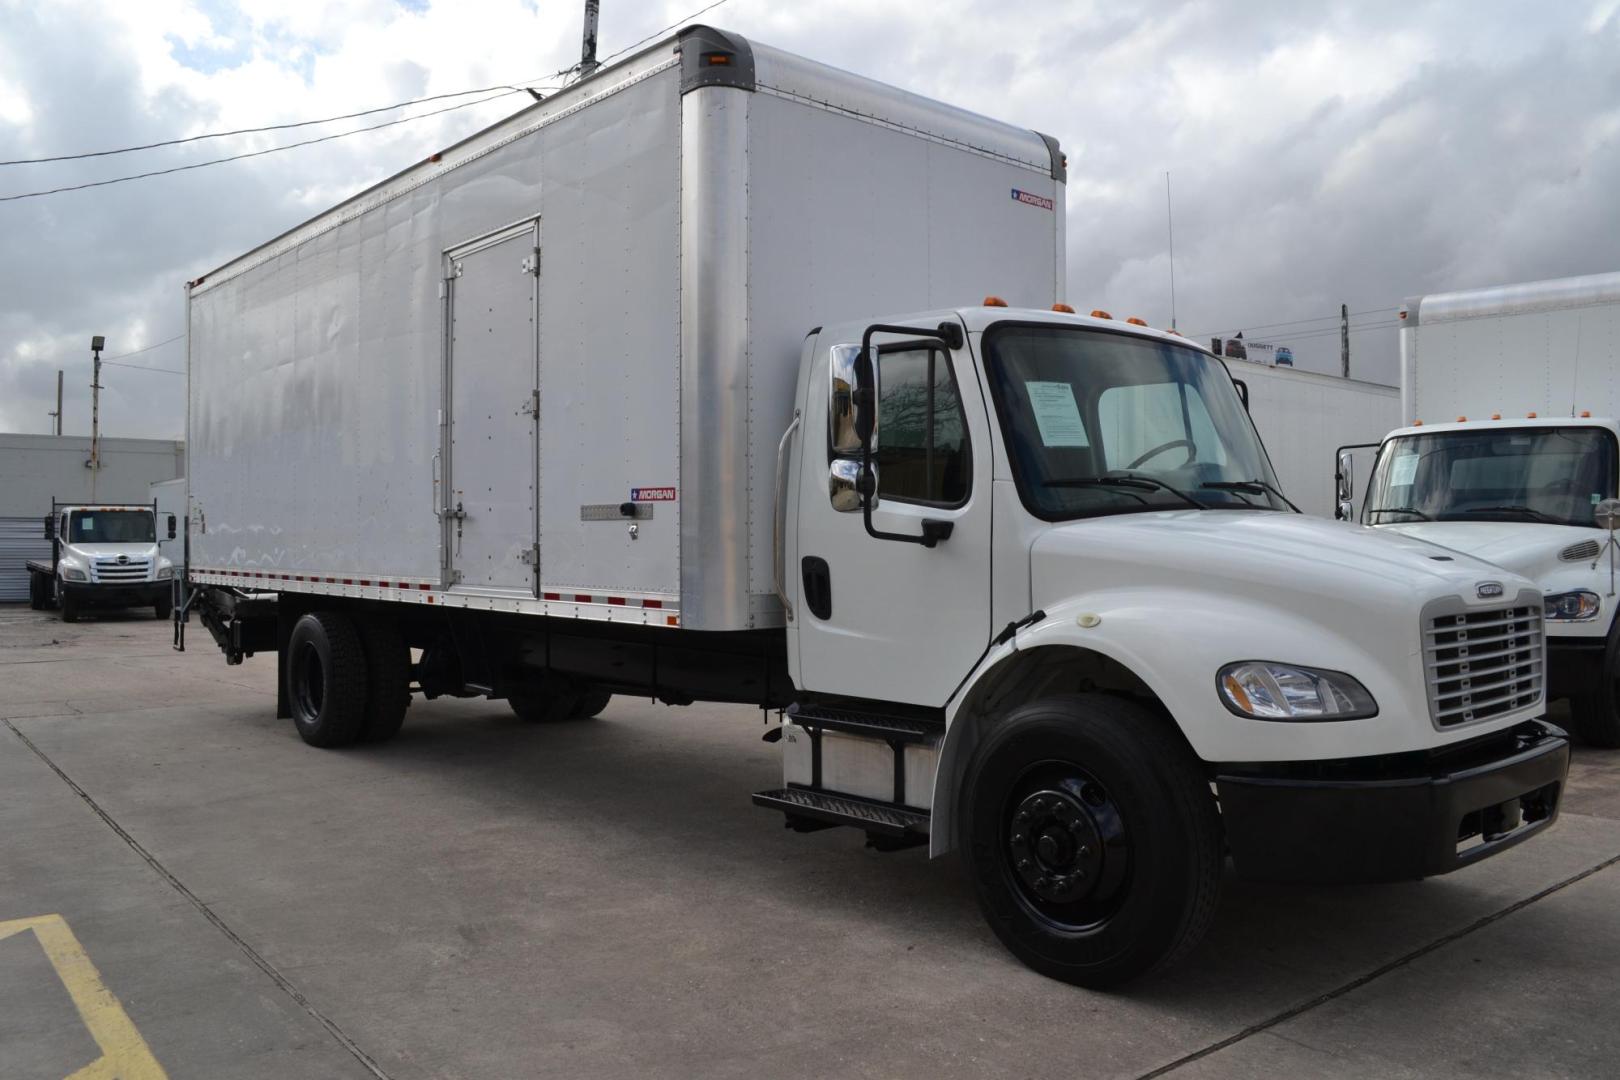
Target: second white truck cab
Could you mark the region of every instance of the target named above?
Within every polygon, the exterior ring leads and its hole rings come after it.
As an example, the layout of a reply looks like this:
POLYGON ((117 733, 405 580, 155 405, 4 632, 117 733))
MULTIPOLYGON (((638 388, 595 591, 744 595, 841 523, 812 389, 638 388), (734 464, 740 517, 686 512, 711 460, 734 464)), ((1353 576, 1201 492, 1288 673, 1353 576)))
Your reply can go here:
MULTIPOLYGON (((1550 697, 1570 699, 1572 727, 1593 745, 1620 746, 1620 623, 1616 619, 1616 548, 1606 525, 1620 481, 1620 433, 1614 418, 1620 410, 1620 272, 1429 295, 1409 299, 1399 312, 1403 423, 1381 439, 1359 510, 1359 521, 1486 560, 1535 581, 1545 604, 1550 697)), ((1339 517, 1355 515, 1354 450, 1347 446, 1338 454, 1339 517)))
MULTIPOLYGON (((123 608, 151 606, 159 620, 171 617, 174 563, 160 552, 155 504, 66 505, 53 503, 52 511, 44 520, 44 536, 52 542, 52 559, 28 561, 31 607, 40 611, 55 602, 63 622, 75 622, 86 608, 123 608)), ((176 517, 167 515, 167 536, 176 537, 176 517)))

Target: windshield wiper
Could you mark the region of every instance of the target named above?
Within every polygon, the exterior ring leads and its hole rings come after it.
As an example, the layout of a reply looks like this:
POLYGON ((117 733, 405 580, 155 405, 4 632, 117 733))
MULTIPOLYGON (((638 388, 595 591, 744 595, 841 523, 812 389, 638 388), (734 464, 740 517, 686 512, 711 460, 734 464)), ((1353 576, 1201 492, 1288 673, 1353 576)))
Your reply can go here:
POLYGON ((1042 482, 1045 487, 1085 487, 1096 486, 1128 489, 1135 488, 1143 490, 1163 490, 1179 498, 1197 509, 1212 509, 1209 505, 1162 481, 1150 476, 1131 474, 1054 479, 1042 482))
POLYGON ((1295 513, 1303 513, 1298 506, 1291 501, 1274 485, 1259 479, 1243 481, 1222 481, 1206 482, 1200 485, 1200 489, 1210 489, 1236 492, 1242 494, 1253 494, 1270 493, 1285 504, 1295 513))
POLYGON ((1551 516, 1528 506, 1516 505, 1501 505, 1503 506, 1473 507, 1456 511, 1457 514, 1466 515, 1493 513, 1511 513, 1527 516, 1538 522, 1557 524, 1567 524, 1562 520, 1551 516))
POLYGON ((1435 520, 1428 514, 1413 507, 1388 507, 1384 508, 1369 509, 1367 512, 1371 514, 1398 513, 1408 514, 1419 518, 1425 521, 1435 520))

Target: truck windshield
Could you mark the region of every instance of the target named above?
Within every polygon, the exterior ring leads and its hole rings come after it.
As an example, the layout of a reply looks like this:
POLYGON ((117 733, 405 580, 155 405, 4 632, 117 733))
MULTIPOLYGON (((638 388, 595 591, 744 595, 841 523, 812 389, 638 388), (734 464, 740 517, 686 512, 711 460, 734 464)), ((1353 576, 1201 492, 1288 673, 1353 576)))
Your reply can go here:
POLYGON ((1511 520, 1594 527, 1594 506, 1615 494, 1616 447, 1612 435, 1601 429, 1589 427, 1549 428, 1483 428, 1419 434, 1392 439, 1381 450, 1370 481, 1362 521, 1371 524, 1433 520, 1511 520))
POLYGON ((155 541, 155 522, 151 510, 87 510, 74 512, 71 516, 70 543, 151 543, 155 541))
POLYGON ((1020 495, 1029 511, 1049 520, 1182 507, 1273 510, 1288 509, 1259 439, 1221 362, 1192 347, 1102 330, 1035 325, 1003 324, 989 328, 984 339, 986 366, 1020 495))

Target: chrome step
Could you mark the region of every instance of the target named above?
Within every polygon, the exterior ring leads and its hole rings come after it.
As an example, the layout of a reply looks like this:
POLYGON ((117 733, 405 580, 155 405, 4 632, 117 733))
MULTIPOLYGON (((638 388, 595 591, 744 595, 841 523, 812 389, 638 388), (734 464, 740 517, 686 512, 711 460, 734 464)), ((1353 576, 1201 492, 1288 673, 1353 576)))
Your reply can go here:
POLYGON ((863 829, 869 833, 892 837, 903 837, 928 834, 930 817, 926 811, 847 796, 798 788, 784 788, 756 793, 751 797, 756 805, 785 812, 790 820, 803 819, 835 825, 846 825, 863 829))

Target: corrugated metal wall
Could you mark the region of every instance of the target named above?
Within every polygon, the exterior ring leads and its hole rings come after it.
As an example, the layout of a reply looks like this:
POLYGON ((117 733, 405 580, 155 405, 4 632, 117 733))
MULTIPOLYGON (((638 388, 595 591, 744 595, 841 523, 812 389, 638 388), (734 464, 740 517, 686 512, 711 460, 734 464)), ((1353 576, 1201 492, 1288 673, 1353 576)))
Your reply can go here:
POLYGON ((28 599, 28 580, 25 564, 28 559, 50 559, 51 543, 43 537, 43 521, 45 514, 37 516, 23 517, 0 517, 0 602, 23 601, 28 599))

